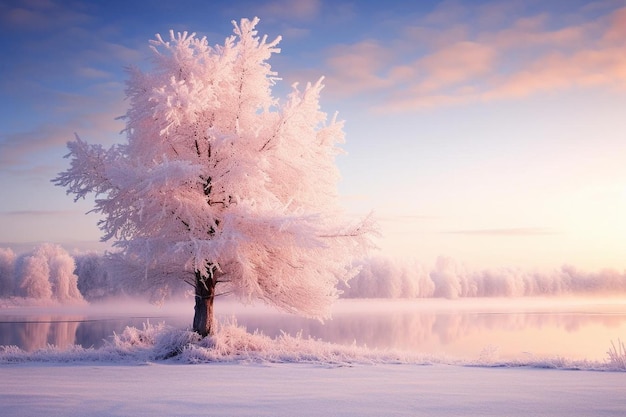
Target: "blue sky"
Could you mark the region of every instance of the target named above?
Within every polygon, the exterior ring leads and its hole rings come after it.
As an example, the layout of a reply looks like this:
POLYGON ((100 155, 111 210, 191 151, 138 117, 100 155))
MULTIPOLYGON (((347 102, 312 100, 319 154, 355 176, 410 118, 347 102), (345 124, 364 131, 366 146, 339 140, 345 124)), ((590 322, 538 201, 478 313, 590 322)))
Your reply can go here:
POLYGON ((114 118, 125 113, 123 68, 131 64, 149 69, 149 40, 170 30, 196 32, 217 45, 232 33, 231 19, 259 16, 259 33, 283 37, 282 52, 269 62, 284 80, 274 90, 279 98, 294 81, 307 82, 325 75, 322 108, 346 120, 347 155, 340 157, 342 199, 351 213, 375 212, 382 228, 381 250, 390 256, 409 257, 428 264, 441 254, 475 266, 557 267, 565 263, 589 269, 626 267, 626 0, 576 1, 335 1, 311 0, 146 2, 19 0, 0 2, 0 106, 0 187, 0 246, 26 250, 37 242, 58 242, 69 248, 101 248, 95 215, 84 215, 91 207, 90 201, 76 203, 49 180, 67 167, 65 143, 76 133, 86 140, 107 145, 125 140, 119 133, 124 124, 114 118))

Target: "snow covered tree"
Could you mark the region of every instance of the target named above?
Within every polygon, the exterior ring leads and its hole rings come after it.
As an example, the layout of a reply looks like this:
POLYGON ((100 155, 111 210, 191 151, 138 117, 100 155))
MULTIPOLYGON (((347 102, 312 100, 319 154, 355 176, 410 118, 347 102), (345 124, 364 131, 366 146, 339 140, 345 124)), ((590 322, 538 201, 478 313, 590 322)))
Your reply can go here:
POLYGON ((50 270, 47 260, 41 253, 34 253, 34 254, 26 256, 18 262, 18 279, 19 285, 17 293, 21 296, 31 298, 48 300, 53 297, 52 286, 49 280, 50 270))
POLYGON ((0 297, 4 297, 13 295, 14 285, 14 273, 16 256, 12 249, 8 248, 0 248, 0 297))
POLYGON ((105 149, 77 138, 68 144, 72 166, 52 180, 78 199, 92 193, 96 196, 94 211, 101 214, 102 240, 112 240, 129 264, 140 265, 147 280, 157 289, 164 289, 172 279, 184 279, 195 287, 195 314, 192 328, 204 337, 212 332, 214 297, 219 293, 232 293, 247 302, 257 298, 287 311, 318 318, 327 318, 331 302, 338 296, 337 283, 350 279, 356 272, 350 262, 371 246, 372 220, 348 221, 339 210, 337 184, 339 175, 335 160, 344 138, 343 123, 321 111, 318 103, 323 79, 300 90, 296 83, 283 104, 273 97, 272 88, 278 79, 267 61, 276 52, 280 37, 272 41, 257 36, 257 19, 233 22, 235 34, 214 48, 194 34, 170 32, 169 42, 157 35, 151 46, 154 52, 154 68, 150 73, 130 68, 126 92, 131 105, 125 116, 127 142, 105 149))
POLYGON ((75 264, 74 260, 61 246, 47 243, 38 246, 31 252, 17 258, 15 270, 16 276, 14 293, 20 296, 45 300, 52 300, 64 303, 80 303, 84 300, 77 286, 78 277, 74 274, 75 264))
POLYGON ((76 266, 75 272, 78 277, 77 287, 84 298, 89 301, 100 300, 111 297, 120 295, 121 291, 117 282, 113 281, 105 265, 106 257, 95 253, 78 254, 74 257, 76 266))

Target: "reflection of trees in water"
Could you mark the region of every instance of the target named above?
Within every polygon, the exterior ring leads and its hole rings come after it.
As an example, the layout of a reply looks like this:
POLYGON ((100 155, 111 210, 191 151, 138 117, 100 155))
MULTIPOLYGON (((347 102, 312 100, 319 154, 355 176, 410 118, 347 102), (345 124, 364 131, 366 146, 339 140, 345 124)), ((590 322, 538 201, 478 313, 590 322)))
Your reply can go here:
POLYGON ((335 314, 333 319, 324 323, 283 315, 276 315, 270 319, 266 316, 237 316, 238 323, 244 325, 251 331, 258 329, 268 336, 280 335, 281 331, 293 335, 301 331, 304 338, 309 336, 331 342, 346 344, 355 343, 377 348, 419 349, 423 345, 430 343, 445 345, 476 334, 501 331, 514 333, 530 329, 561 329, 571 333, 580 331, 586 326, 594 325, 610 328, 616 328, 626 321, 626 315, 606 314, 546 313, 469 313, 447 312, 443 313, 413 312, 404 312, 384 313, 380 312, 376 314, 367 313, 335 314))
MULTIPOLYGON (((148 319, 144 317, 140 317, 121 319, 89 319, 82 317, 37 316, 26 319, 22 317, 5 317, 0 325, 0 345, 15 345, 27 351, 32 351, 53 345, 63 349, 75 345, 79 345, 86 348, 103 346, 105 340, 111 340, 114 333, 120 333, 128 326, 142 328, 148 319)), ((161 319, 149 319, 153 324, 163 320, 161 319)))
POLYGON ((57 322, 51 323, 48 332, 48 343, 61 348, 66 348, 75 344, 76 331, 80 324, 78 321, 65 321, 63 322, 57 322))
MULTIPOLYGON (((584 336, 585 326, 599 326, 615 330, 626 323, 626 314, 558 313, 456 312, 452 311, 436 312, 396 310, 390 305, 388 310, 377 309, 368 311, 336 312, 333 319, 324 323, 291 315, 272 313, 236 313, 237 322, 252 332, 257 329, 273 338, 284 332, 293 335, 300 333, 305 337, 311 337, 334 343, 365 345, 374 348, 394 348, 419 351, 426 345, 448 345, 467 337, 497 334, 516 333, 531 329, 562 330, 572 333, 581 332, 584 336)), ((144 316, 126 319, 87 319, 83 317, 53 316, 41 316, 34 318, 5 317, 0 325, 0 345, 16 345, 28 351, 44 348, 49 344, 65 348, 75 344, 85 347, 99 347, 115 333, 121 333, 127 325, 140 328, 147 320, 144 316)), ((187 327, 187 322, 179 317, 148 319, 153 323, 164 321, 170 325, 181 328, 187 327)), ((225 315, 217 317, 222 321, 227 321, 230 316, 225 315)), ((623 335, 615 334, 616 339, 623 335)))
POLYGON ((17 336, 21 342, 20 344, 25 350, 30 351, 40 348, 46 347, 48 343, 48 334, 52 323, 44 321, 40 322, 30 322, 24 323, 19 330, 17 336))
POLYGON ((127 326, 133 326, 141 328, 141 322, 135 323, 128 320, 116 319, 118 320, 92 320, 81 323, 76 333, 76 343, 86 348, 93 347, 98 347, 102 345, 104 340, 111 340, 114 333, 120 333, 127 326))
POLYGON ((66 348, 75 344, 76 332, 81 319, 64 317, 61 319, 51 316, 40 316, 35 319, 31 318, 27 321, 17 319, 13 322, 6 322, 2 323, 2 329, 0 341, 1 345, 15 345, 27 351, 32 351, 52 345, 62 348, 66 348))

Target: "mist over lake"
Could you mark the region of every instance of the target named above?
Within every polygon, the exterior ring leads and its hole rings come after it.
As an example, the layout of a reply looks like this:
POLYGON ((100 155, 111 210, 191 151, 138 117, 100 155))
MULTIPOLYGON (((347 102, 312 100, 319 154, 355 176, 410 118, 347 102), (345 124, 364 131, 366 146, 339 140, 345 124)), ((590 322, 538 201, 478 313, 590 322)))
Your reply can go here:
MULTIPOLYGON (((626 338, 626 300, 618 298, 589 298, 553 297, 549 298, 505 298, 382 300, 378 299, 340 300, 334 306, 332 319, 323 322, 280 312, 272 308, 261 305, 246 306, 230 300, 221 300, 216 304, 217 318, 220 323, 236 323, 252 333, 257 331, 272 338, 285 334, 345 345, 357 345, 379 350, 390 349, 469 360, 499 359, 504 360, 527 359, 535 357, 562 357, 574 360, 604 360, 611 343, 626 338)), ((189 328, 193 310, 191 300, 178 300, 165 303, 162 307, 135 301, 102 303, 84 306, 57 306, 51 307, 17 306, 0 309, 0 345, 14 345, 31 352, 52 345, 65 349, 75 345, 98 348, 128 326, 141 328, 147 323, 161 323, 183 329, 189 328)))

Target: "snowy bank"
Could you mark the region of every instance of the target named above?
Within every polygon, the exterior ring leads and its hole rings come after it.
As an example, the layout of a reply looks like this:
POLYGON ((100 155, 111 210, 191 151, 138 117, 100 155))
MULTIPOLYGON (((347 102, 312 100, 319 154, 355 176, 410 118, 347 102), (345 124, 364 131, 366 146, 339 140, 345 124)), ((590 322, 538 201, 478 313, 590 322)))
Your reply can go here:
POLYGON ((575 360, 560 356, 550 357, 529 356, 523 359, 501 360, 486 348, 477 359, 461 359, 438 355, 428 355, 391 349, 371 349, 364 346, 334 344, 298 334, 294 336, 284 333, 272 339, 260 332, 249 333, 245 327, 238 326, 233 318, 233 322, 219 323, 216 335, 202 339, 196 333, 159 323, 155 325, 147 323, 140 329, 130 326, 97 349, 74 346, 62 349, 51 345, 43 349, 28 352, 14 346, 0 346, 0 364, 31 363, 35 362, 52 363, 110 363, 141 364, 157 362, 192 364, 218 362, 271 364, 278 363, 292 363, 320 365, 329 367, 369 364, 412 364, 424 365, 435 364, 489 367, 521 367, 600 371, 626 371, 626 348, 621 341, 611 344, 604 361, 575 360))
POLYGON ((28 353, 16 347, 0 347, 0 402, 3 416, 136 416, 159 415, 196 416, 385 416, 587 416, 594 415, 621 416, 626 408, 626 398, 623 394, 626 377, 626 370, 626 351, 621 343, 612 346, 605 362, 581 361, 553 358, 500 362, 485 355, 473 361, 387 350, 374 350, 354 345, 346 346, 285 334, 272 338, 257 332, 251 334, 235 323, 221 324, 216 335, 202 340, 194 333, 160 324, 147 324, 141 329, 130 327, 97 350, 75 346, 69 349, 47 348, 28 353))
POLYGON ((325 367, 309 364, 254 364, 214 363, 189 366, 151 363, 147 366, 119 365, 60 366, 56 364, 28 364, 3 365, 0 383, 0 401, 4 417, 20 416, 24 417, 45 415, 49 417, 75 415, 100 417, 121 416, 129 417, 158 415, 195 416, 199 415, 253 417, 312 416, 484 416, 548 416, 555 417, 622 416, 626 407, 623 389, 626 379, 626 372, 584 372, 522 368, 488 368, 433 365, 364 365, 348 367, 325 367))

